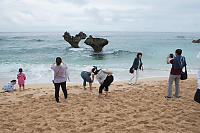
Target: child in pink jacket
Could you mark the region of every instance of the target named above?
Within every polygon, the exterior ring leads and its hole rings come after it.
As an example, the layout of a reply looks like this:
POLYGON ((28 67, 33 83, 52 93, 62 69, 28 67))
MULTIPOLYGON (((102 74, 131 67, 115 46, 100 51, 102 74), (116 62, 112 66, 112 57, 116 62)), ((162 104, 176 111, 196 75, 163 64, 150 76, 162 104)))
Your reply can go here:
POLYGON ((23 86, 23 91, 25 89, 24 84, 24 83, 26 79, 26 77, 24 73, 22 73, 23 71, 21 67, 19 70, 19 74, 18 72, 17 76, 19 88, 20 92, 21 90, 21 86, 23 86))

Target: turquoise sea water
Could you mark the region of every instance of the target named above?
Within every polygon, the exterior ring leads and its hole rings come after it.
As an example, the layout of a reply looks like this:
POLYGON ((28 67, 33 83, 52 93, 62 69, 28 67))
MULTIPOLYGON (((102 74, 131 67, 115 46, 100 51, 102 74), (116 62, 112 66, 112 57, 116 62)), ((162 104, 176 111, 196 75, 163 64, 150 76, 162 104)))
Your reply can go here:
MULTIPOLYGON (((102 68, 106 68, 114 72, 115 80, 127 80, 130 76, 128 72, 129 68, 132 64, 137 52, 142 52, 143 54, 144 72, 140 73, 142 78, 155 77, 164 77, 169 75, 170 65, 166 65, 166 56, 171 53, 173 53, 177 48, 181 48, 183 50, 183 54, 186 58, 188 66, 189 73, 195 73, 200 66, 200 61, 195 58, 200 49, 200 44, 191 43, 192 40, 200 38, 200 33, 186 33, 146 32, 86 32, 87 35, 92 35, 95 37, 102 37, 109 40, 109 44, 105 47, 101 53, 94 53, 92 48, 84 44, 84 39, 80 43, 80 48, 71 48, 69 44, 62 38, 63 32, 53 32, 51 33, 0 33, 0 79, 8 80, 15 79, 19 68, 22 67, 27 77, 27 83, 49 83, 53 78, 53 73, 50 68, 50 66, 54 61, 57 56, 61 56, 68 66, 70 74, 71 82, 76 83, 82 83, 80 73, 85 66, 92 65, 98 66, 102 68)), ((72 33, 73 36, 75 33, 72 33)))

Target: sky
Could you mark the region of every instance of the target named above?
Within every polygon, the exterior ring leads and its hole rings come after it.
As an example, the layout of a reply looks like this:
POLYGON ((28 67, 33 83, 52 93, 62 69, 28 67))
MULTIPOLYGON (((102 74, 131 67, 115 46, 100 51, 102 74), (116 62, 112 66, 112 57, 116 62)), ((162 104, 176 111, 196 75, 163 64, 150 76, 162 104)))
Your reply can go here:
POLYGON ((124 31, 147 32, 200 32, 200 0, 0 0, 0 32, 32 32, 39 31, 37 32, 62 31, 124 31))

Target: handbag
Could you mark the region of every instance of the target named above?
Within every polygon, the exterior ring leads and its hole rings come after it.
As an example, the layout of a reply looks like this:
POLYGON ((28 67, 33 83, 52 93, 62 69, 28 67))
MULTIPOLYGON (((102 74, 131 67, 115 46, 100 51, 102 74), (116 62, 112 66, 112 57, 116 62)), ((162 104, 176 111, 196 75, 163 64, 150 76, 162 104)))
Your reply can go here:
POLYGON ((181 78, 179 79, 183 80, 186 80, 187 78, 187 69, 185 65, 185 72, 182 71, 181 74, 181 78))
POLYGON ((129 71, 129 73, 133 74, 134 73, 133 68, 133 66, 132 66, 129 71))

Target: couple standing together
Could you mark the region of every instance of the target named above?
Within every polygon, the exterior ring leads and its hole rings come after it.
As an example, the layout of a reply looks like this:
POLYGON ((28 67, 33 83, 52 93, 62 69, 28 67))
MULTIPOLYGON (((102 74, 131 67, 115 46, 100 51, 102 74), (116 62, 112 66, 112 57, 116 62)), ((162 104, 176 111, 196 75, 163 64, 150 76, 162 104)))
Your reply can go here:
MULTIPOLYGON (((114 78, 111 72, 105 70, 99 69, 98 68, 94 66, 95 67, 87 67, 81 72, 81 76, 83 79, 83 86, 85 91, 86 89, 86 82, 89 82, 90 90, 92 90, 92 84, 94 80, 94 76, 96 76, 96 78, 100 84, 99 91, 99 97, 101 97, 102 93, 102 92, 104 89, 105 88, 106 95, 104 96, 108 96, 108 92, 109 88, 108 88, 112 82, 113 82, 114 78), (92 80, 91 78, 90 76, 92 76, 92 80)), ((52 64, 51 68, 54 72, 54 78, 53 82, 55 87, 55 96, 56 102, 59 102, 59 95, 60 85, 63 91, 65 100, 64 100, 66 103, 67 95, 66 82, 69 77, 67 74, 67 66, 62 60, 60 57, 57 57, 54 63, 52 64)))

